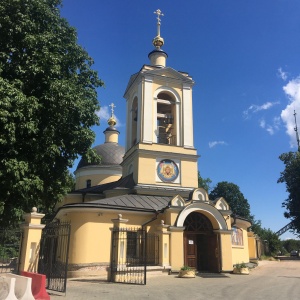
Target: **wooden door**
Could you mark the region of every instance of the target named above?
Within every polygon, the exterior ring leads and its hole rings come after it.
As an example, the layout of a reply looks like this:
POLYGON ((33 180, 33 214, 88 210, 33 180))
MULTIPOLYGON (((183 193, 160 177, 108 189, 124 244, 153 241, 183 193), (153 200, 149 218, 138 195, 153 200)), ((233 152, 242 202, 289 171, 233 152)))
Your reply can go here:
POLYGON ((209 249, 207 258, 209 262, 209 270, 212 272, 219 272, 221 271, 220 262, 220 251, 219 247, 218 236, 217 235, 207 236, 208 240, 208 249, 209 249))
POLYGON ((197 236, 196 234, 186 233, 185 236, 185 265, 197 269, 197 236))

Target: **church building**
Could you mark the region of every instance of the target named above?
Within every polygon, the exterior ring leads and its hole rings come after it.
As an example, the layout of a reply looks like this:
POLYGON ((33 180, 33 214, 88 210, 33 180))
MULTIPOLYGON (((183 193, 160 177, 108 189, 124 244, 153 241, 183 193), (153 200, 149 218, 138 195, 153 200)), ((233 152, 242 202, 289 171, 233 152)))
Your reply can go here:
POLYGON ((67 195, 57 210, 56 219, 70 222, 71 228, 69 255, 69 276, 104 275, 110 280, 120 277, 132 268, 137 272, 139 266, 146 265, 147 272, 156 271, 169 273, 177 272, 184 266, 194 268, 200 272, 231 272, 235 264, 257 258, 255 238, 248 230, 251 225, 250 221, 240 218, 234 217, 225 198, 209 199, 207 191, 198 187, 198 155, 194 145, 193 118, 193 103, 192 94, 194 81, 188 73, 175 70, 167 65, 168 54, 162 49, 165 40, 160 36, 161 11, 157 9, 157 34, 153 41, 154 49, 148 55, 149 63, 142 66, 140 70, 131 76, 124 94, 126 101, 126 145, 122 146, 118 143, 119 131, 115 128, 114 104, 111 104, 111 116, 108 121, 108 128, 104 131, 105 143, 93 148, 102 158, 101 163, 93 164, 81 160, 75 172, 76 184, 75 191, 67 195))

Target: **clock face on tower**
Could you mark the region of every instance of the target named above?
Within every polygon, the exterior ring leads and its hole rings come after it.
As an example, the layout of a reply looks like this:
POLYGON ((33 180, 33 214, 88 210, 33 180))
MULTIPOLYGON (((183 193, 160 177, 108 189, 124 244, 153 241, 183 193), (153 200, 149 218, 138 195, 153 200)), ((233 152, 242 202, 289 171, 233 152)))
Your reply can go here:
POLYGON ((165 159, 160 161, 157 167, 157 174, 160 179, 164 182, 171 182, 175 181, 179 174, 179 170, 177 165, 174 161, 167 159, 165 159))

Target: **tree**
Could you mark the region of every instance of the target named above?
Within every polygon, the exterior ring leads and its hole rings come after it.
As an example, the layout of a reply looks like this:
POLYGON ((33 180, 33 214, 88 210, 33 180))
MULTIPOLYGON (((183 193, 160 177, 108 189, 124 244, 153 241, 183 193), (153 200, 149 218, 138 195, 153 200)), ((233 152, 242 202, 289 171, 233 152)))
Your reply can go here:
POLYGON ((250 206, 247 200, 241 192, 239 188, 236 184, 224 181, 218 183, 215 188, 211 191, 210 195, 210 199, 215 199, 219 197, 224 197, 224 198, 228 203, 233 213, 241 217, 243 217, 250 220, 252 218, 250 214, 250 206))
POLYGON ((258 234, 261 239, 267 243, 267 247, 268 253, 265 254, 275 256, 282 250, 282 248, 281 242, 277 234, 276 233, 269 229, 263 228, 262 229, 258 234))
POLYGON ((292 221, 292 229, 295 233, 300 234, 300 152, 290 152, 288 153, 284 153, 280 155, 279 159, 284 163, 285 167, 284 171, 280 173, 280 178, 278 179, 278 183, 286 183, 286 190, 289 195, 287 199, 281 204, 287 210, 284 212, 284 216, 292 221))
POLYGON ((282 245, 287 252, 289 253, 293 250, 299 250, 300 248, 300 242, 299 240, 291 239, 287 239, 289 240, 282 241, 282 245))
POLYGON ((280 252, 282 251, 282 244, 277 234, 271 230, 262 227, 261 222, 260 220, 254 220, 253 216, 251 221, 252 223, 251 229, 255 234, 259 236, 261 240, 265 242, 265 247, 266 255, 276 255, 280 252))
POLYGON ((209 178, 202 178, 199 171, 198 172, 198 187, 200 188, 204 188, 208 193, 211 188, 210 185, 212 182, 213 181, 209 178))
POLYGON ((61 0, 8 0, 0 2, 0 26, 1 30, 0 41, 0 226, 16 222, 21 218, 22 213, 30 211, 32 206, 36 206, 44 210, 51 210, 55 204, 69 189, 72 183, 68 168, 72 166, 75 159, 80 155, 89 160, 99 160, 96 154, 90 149, 95 137, 91 127, 100 123, 95 111, 99 109, 96 89, 104 84, 92 68, 93 61, 82 47, 77 44, 77 33, 60 14, 61 0))

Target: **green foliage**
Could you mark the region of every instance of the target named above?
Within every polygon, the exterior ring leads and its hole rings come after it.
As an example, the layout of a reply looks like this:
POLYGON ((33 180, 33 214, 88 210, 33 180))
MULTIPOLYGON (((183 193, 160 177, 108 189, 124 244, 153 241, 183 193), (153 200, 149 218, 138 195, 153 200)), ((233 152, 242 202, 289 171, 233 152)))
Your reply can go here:
POLYGON ((91 69, 93 62, 84 49, 77 44, 77 33, 60 14, 59 8, 62 0, 7 0, 0 2, 0 22, 1 26, 0 45, 0 226, 16 223, 20 220, 24 211, 29 212, 33 206, 37 206, 42 212, 50 213, 54 206, 70 188, 72 181, 68 168, 72 166, 75 159, 80 155, 89 160, 99 160, 96 154, 90 149, 95 137, 91 126, 99 124, 99 119, 95 113, 99 108, 96 89, 103 84, 95 71, 91 69))
POLYGON ((286 218, 290 219, 292 222, 292 229, 295 233, 300 235, 300 152, 290 152, 288 153, 284 153, 280 155, 279 159, 284 163, 285 167, 284 171, 280 173, 280 178, 278 179, 278 183, 286 183, 286 190, 289 195, 287 199, 281 204, 286 210, 284 214, 286 218))
POLYGON ((268 250, 266 254, 271 254, 269 255, 276 256, 282 249, 281 242, 277 234, 271 230, 269 229, 262 228, 260 232, 258 234, 259 236, 262 240, 267 242, 267 246, 268 250))
POLYGON ((21 230, 19 229, 5 229, 5 230, 0 228, 0 262, 9 262, 11 259, 19 256, 19 248, 21 241, 21 230))
POLYGON ((282 242, 282 246, 286 251, 287 252, 289 253, 293 250, 299 250, 300 248, 300 240, 290 239, 288 240, 282 241, 281 244, 282 242))
POLYGON ((211 188, 210 186, 212 182, 213 181, 209 178, 202 178, 199 171, 198 172, 198 187, 200 188, 204 188, 208 193, 211 188))
POLYGON ((243 217, 250 220, 251 219, 250 210, 250 206, 247 199, 244 196, 241 192, 239 188, 236 184, 223 181, 224 182, 219 182, 216 186, 210 193, 210 199, 215 199, 219 197, 224 197, 224 198, 228 203, 233 213, 241 217, 243 217))
POLYGON ((264 241, 267 247, 267 253, 265 254, 272 255, 276 255, 280 252, 282 252, 282 244, 277 234, 271 230, 269 229, 263 228, 261 224, 261 222, 259 219, 258 221, 253 219, 251 229, 252 231, 260 237, 262 241, 264 241))
POLYGON ((194 269, 188 266, 184 266, 182 267, 181 268, 182 271, 187 271, 192 270, 194 269))
POLYGON ((238 263, 234 265, 235 268, 240 270, 241 269, 243 268, 247 268, 247 266, 243 261, 242 263, 238 263))
POLYGON ((251 232, 252 230, 255 234, 259 235, 259 234, 263 229, 261 223, 261 221, 259 220, 255 220, 253 215, 252 217, 251 215, 251 224, 252 222, 251 228, 251 232))

